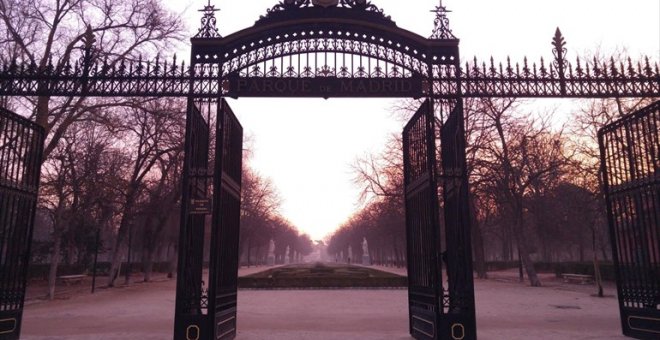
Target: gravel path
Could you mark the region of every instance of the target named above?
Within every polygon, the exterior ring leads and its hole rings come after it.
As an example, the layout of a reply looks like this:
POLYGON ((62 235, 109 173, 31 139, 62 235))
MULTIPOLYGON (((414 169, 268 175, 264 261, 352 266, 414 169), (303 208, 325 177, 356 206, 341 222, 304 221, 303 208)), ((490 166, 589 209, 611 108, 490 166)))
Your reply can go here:
MULTIPOLYGON (((407 333, 407 292, 403 290, 328 290, 260 291, 239 291, 238 339, 261 340, 285 340, 308 339, 319 340, 349 339, 384 340, 411 339, 407 333)), ((611 296, 604 298, 591 297, 594 287, 564 284, 545 276, 546 287, 533 288, 517 283, 508 272, 492 274, 493 280, 476 280, 478 335, 480 340, 498 339, 513 340, 543 339, 601 339, 606 340, 627 339, 621 336, 616 299, 611 296)), ((94 295, 87 294, 50 302, 34 303, 26 307, 22 339, 34 340, 131 339, 171 339, 173 319, 175 281, 171 280, 101 291, 94 295)), ((613 288, 608 286, 607 293, 612 294, 613 288)))

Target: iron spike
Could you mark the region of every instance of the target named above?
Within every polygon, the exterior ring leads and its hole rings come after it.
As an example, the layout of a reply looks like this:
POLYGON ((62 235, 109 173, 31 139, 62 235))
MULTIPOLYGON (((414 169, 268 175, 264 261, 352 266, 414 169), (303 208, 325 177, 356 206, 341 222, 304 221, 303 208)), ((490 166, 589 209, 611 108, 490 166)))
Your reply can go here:
POLYGON ((647 55, 645 58, 646 67, 645 67, 647 75, 647 76, 651 77, 653 75, 652 73, 652 69, 650 65, 649 58, 647 55))
POLYGON ((541 57, 541 65, 540 70, 542 77, 543 75, 544 77, 547 72, 546 67, 545 69, 545 64, 544 59, 545 58, 541 57))
POLYGON ((631 77, 635 75, 635 70, 632 61, 630 57, 628 57, 628 68, 629 74, 631 77))

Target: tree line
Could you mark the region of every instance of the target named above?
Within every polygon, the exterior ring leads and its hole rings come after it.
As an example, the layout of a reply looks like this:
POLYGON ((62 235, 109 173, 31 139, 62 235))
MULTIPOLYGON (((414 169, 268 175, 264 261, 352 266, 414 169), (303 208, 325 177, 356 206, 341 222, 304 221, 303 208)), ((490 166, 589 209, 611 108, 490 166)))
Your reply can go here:
MULTIPOLYGON (((553 125, 554 112, 537 112, 538 108, 518 99, 495 99, 486 98, 465 100, 465 126, 467 138, 467 171, 470 181, 469 201, 474 263, 479 278, 487 278, 486 263, 492 261, 507 262, 520 261, 532 286, 542 285, 534 267, 534 262, 599 261, 611 261, 611 252, 607 230, 604 199, 602 195, 597 138, 598 129, 651 102, 650 99, 623 100, 619 99, 586 100, 578 103, 579 110, 572 115, 569 122, 561 126, 553 125)), ((405 261, 405 219, 403 197, 402 145, 399 136, 392 136, 384 153, 358 158, 353 168, 357 182, 363 186, 363 198, 367 197, 367 204, 330 237, 329 252, 339 257, 350 245, 354 252, 357 244, 365 238, 369 241, 371 256, 376 263, 402 265, 405 261)), ((416 100, 397 107, 403 122, 409 118, 420 103, 416 100)), ((437 112, 437 126, 442 126, 441 112, 437 112)), ((438 191, 443 189, 440 181, 438 191)), ((438 156, 438 167, 442 162, 438 156)))
MULTIPOLYGON (((168 272, 174 272, 177 255, 182 173, 184 152, 186 102, 178 99, 120 97, 116 98, 62 97, 39 96, 0 99, 3 106, 30 118, 44 128, 46 133, 39 202, 42 224, 47 226, 45 241, 33 248, 34 256, 50 263, 48 295, 53 299, 59 264, 64 263, 89 268, 99 250, 110 260, 107 285, 116 286, 122 264, 132 250, 132 260, 141 263, 144 281, 151 280, 155 262, 165 259, 170 263, 168 272)), ((166 9, 160 0, 105 0, 13 1, 0 0, 0 59, 6 66, 16 60, 42 68, 51 65, 60 71, 69 65, 67 61, 85 58, 84 46, 91 46, 91 58, 102 60, 109 68, 140 59, 142 54, 151 55, 172 52, 187 35, 181 16, 166 9)), ((241 251, 246 264, 264 263, 264 250, 274 238, 279 262, 287 254, 292 262, 312 252, 312 241, 280 215, 276 190, 268 180, 246 167, 243 171, 244 184, 241 217, 241 251)))

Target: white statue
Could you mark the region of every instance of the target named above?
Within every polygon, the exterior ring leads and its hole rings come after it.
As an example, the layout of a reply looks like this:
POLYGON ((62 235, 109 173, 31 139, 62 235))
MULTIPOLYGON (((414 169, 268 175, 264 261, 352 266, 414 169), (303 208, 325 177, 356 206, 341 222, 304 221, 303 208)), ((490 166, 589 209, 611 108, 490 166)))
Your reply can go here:
POLYGON ((363 251, 362 256, 362 265, 369 266, 371 265, 370 255, 369 254, 368 247, 368 243, 366 239, 366 238, 363 239, 362 248, 363 251))
POLYGON ((273 239, 271 239, 269 243, 268 253, 269 257, 270 255, 274 255, 275 245, 275 243, 273 239))
POLYGON ((275 256, 274 252, 275 248, 275 243, 273 239, 271 239, 269 243, 268 253, 267 258, 267 265, 271 266, 275 264, 275 256))
POLYGON ((288 246, 286 247, 285 258, 285 263, 289 264, 291 262, 290 259, 290 246, 288 246))

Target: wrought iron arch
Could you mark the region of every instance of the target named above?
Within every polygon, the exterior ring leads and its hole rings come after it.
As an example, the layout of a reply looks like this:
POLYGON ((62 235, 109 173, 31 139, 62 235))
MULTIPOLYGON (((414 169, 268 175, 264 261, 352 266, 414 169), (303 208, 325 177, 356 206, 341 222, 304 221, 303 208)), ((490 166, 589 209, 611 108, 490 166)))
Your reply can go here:
MULTIPOLYGON (((233 164, 230 168, 240 168, 240 125, 222 97, 232 96, 279 97, 361 97, 378 96, 427 98, 406 133, 410 144, 409 161, 426 175, 408 189, 411 217, 419 236, 434 235, 420 238, 424 255, 413 264, 420 282, 428 278, 425 273, 432 265, 436 271, 432 284, 421 284, 411 298, 411 332, 418 338, 476 339, 476 325, 472 277, 465 149, 463 98, 488 97, 567 98, 660 97, 660 69, 657 63, 647 58, 634 62, 630 59, 623 62, 577 59, 573 63, 566 58, 566 42, 558 28, 552 42, 553 58, 517 62, 473 59, 460 66, 459 42, 450 30, 445 7, 436 7, 435 29, 428 39, 401 28, 380 9, 367 0, 282 0, 257 21, 253 27, 222 37, 216 28, 215 7, 210 4, 203 9, 202 27, 193 39, 191 64, 155 59, 102 61, 95 55, 91 27, 86 34, 82 60, 64 60, 41 67, 32 62, 13 60, 0 65, 0 96, 172 96, 188 98, 186 156, 182 217, 181 242, 175 329, 176 338, 232 338, 235 333, 235 248, 219 246, 225 252, 213 263, 208 287, 202 284, 204 253, 195 247, 203 243, 206 218, 200 217, 213 210, 212 240, 223 242, 237 238, 240 180, 219 165, 233 164), (272 73, 264 66, 261 71, 250 75, 250 67, 301 57, 330 54, 376 62, 376 66, 349 73, 316 66, 290 73, 281 66, 272 73), (436 210, 439 202, 443 205, 446 249, 442 254, 436 210), (216 132, 216 167, 209 170, 209 135, 216 132), (232 92, 232 86, 255 80, 246 92, 232 92), (292 84, 299 88, 285 93, 266 90, 292 84), (402 72, 377 71, 381 63, 401 68, 402 72), (213 201, 204 195, 209 178, 213 178, 213 201), (441 143, 439 159, 434 154, 438 135, 441 143), (213 113, 217 116, 215 130, 208 124, 213 113), (447 268, 445 287, 441 268, 447 268), (421 167, 420 159, 424 154, 428 161, 421 167), (443 194, 438 201, 437 186, 443 194), (202 110, 211 112, 205 119, 202 110), (225 268, 221 276, 216 268, 225 268)), ((12 206, 4 215, 24 216, 21 222, 31 228, 32 215, 12 206)), ((0 292, 0 305, 14 302, 13 295, 0 292)), ((25 280, 25 262, 19 280, 25 280)), ((12 255, 21 253, 14 249, 12 255)))
MULTIPOLYGON (((355 1, 343 1, 335 7, 325 8, 314 6, 308 1, 295 1, 290 4, 284 2, 277 5, 251 27, 225 37, 204 34, 192 39, 193 64, 215 64, 221 66, 221 76, 241 75, 248 76, 252 75, 290 77, 308 77, 333 75, 339 77, 403 77, 415 75, 429 78, 431 65, 456 65, 458 60, 458 39, 428 39, 399 27, 379 9, 367 2, 357 6, 355 1), (325 59, 323 64, 315 63, 309 64, 309 59, 297 69, 283 59, 314 55, 315 59, 320 53, 325 59), (366 59, 376 65, 370 65, 371 69, 362 66, 357 70, 345 60, 347 56, 351 58, 366 59), (274 61, 281 61, 280 65, 274 65, 274 61), (273 67, 266 67, 270 61, 273 67), (258 71, 249 69, 259 67, 258 71), (328 66, 328 57, 332 61, 328 66)), ((203 31, 215 31, 211 28, 203 31)), ((302 64, 299 59, 295 64, 302 64)))

